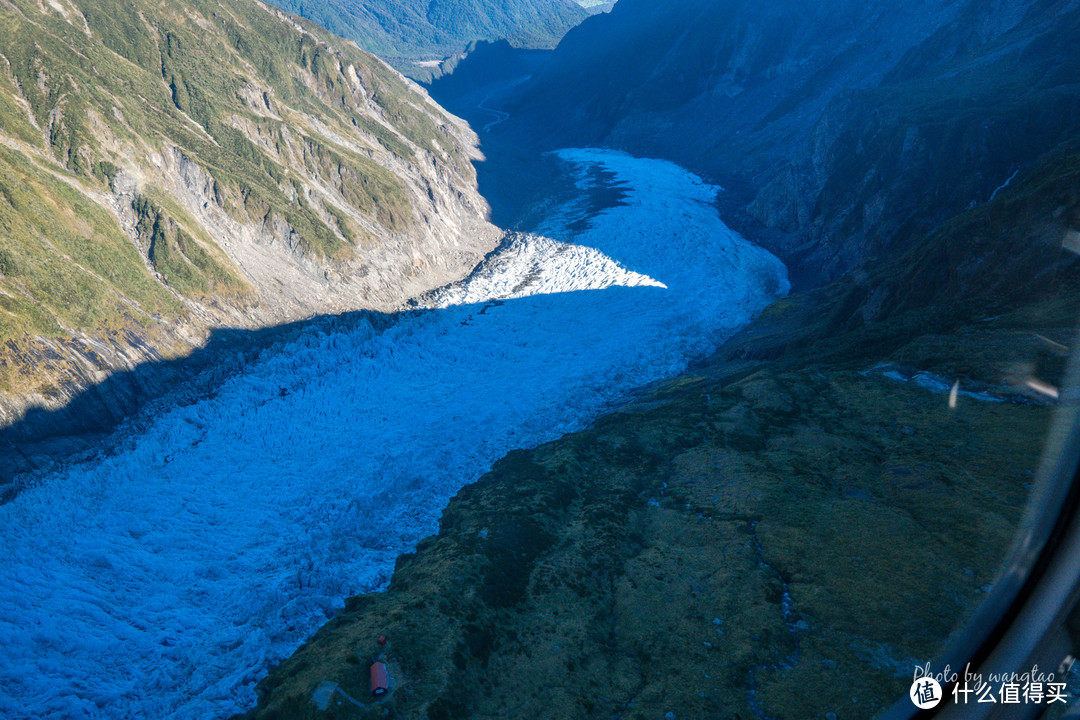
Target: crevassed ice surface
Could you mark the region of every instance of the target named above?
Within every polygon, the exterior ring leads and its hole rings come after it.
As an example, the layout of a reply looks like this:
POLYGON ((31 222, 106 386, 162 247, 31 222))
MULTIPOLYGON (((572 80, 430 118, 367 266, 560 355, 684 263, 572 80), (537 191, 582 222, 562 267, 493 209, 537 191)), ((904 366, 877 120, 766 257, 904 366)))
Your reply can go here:
POLYGON ((711 204, 718 189, 670 163, 595 149, 561 150, 584 192, 596 179, 585 170, 602 165, 625 192, 620 204, 596 214, 582 230, 583 200, 555 207, 542 236, 523 236, 486 261, 466 280, 426 297, 427 311, 402 314, 388 327, 314 331, 269 352, 207 399, 162 413, 127 439, 120 453, 53 475, 0 509, 0 714, 6 718, 201 718, 225 716, 254 704, 254 682, 314 632, 349 595, 386 586, 396 557, 434 530, 447 500, 510 449, 539 444, 581 427, 635 386, 682 370, 691 357, 709 350, 788 288, 785 269, 776 258, 727 229, 711 204))

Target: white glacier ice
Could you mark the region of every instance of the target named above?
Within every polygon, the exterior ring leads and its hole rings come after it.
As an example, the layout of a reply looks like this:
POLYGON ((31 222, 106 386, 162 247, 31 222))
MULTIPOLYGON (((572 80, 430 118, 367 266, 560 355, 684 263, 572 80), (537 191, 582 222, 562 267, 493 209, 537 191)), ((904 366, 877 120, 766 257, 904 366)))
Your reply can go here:
POLYGON ((584 169, 599 165, 613 174, 625 194, 620 203, 578 224, 585 204, 574 201, 557 210, 541 236, 520 236, 461 282, 423 299, 428 309, 403 313, 381 330, 361 321, 356 327, 316 330, 262 354, 257 363, 204 400, 163 412, 125 440, 120 452, 56 473, 0 509, 0 714, 3 718, 205 718, 226 716, 254 704, 254 683, 316 630, 350 594, 386 587, 396 557, 432 531, 447 500, 510 449, 536 445, 582 427, 636 386, 678 372, 788 290, 785 269, 776 258, 727 229, 712 206, 717 189, 671 163, 579 148, 558 153, 575 170, 582 189, 595 180, 584 169))

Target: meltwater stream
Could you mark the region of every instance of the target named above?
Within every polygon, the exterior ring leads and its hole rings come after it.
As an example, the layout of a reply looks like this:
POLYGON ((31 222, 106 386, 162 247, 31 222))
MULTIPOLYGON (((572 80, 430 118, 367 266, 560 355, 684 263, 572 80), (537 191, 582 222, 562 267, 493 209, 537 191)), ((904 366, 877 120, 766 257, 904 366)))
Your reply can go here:
POLYGON ((55 474, 0 509, 0 716, 7 718, 206 718, 227 716, 254 704, 254 683, 316 630, 349 595, 386 586, 396 557, 432 531, 447 500, 510 449, 539 444, 581 427, 634 387, 681 370, 690 358, 712 348, 788 288, 783 264, 725 227, 712 204, 717 189, 669 163, 598 150, 565 150, 558 153, 575 171, 583 195, 601 167, 623 190, 622 202, 581 223, 587 203, 578 200, 555 209, 541 236, 521 236, 488 259, 469 279, 426 298, 427 311, 403 314, 388 327, 314 331, 263 355, 245 373, 226 382, 212 398, 164 412, 111 456, 55 474))

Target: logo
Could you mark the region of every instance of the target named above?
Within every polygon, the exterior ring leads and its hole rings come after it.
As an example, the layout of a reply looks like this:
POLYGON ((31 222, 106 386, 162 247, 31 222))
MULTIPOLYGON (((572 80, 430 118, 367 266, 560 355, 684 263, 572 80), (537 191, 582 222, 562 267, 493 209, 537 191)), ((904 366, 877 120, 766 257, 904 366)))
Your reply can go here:
POLYGON ((930 677, 923 677, 914 681, 910 688, 909 695, 913 703, 920 709, 928 709, 936 707, 940 702, 942 698, 942 690, 938 681, 930 677))

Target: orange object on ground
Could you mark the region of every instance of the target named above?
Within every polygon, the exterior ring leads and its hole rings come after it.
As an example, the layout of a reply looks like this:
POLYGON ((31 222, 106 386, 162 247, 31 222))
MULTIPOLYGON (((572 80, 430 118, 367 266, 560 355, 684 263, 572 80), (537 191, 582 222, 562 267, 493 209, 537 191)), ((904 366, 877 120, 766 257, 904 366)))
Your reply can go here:
POLYGON ((371 665, 370 672, 370 687, 372 696, 380 696, 386 693, 389 687, 389 678, 386 665, 381 662, 376 662, 371 665))

